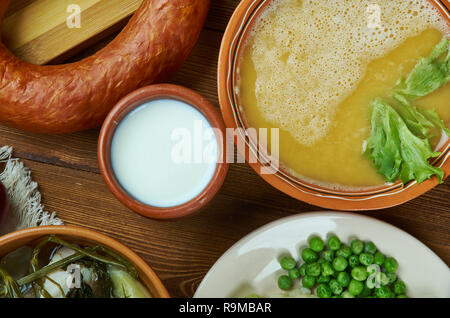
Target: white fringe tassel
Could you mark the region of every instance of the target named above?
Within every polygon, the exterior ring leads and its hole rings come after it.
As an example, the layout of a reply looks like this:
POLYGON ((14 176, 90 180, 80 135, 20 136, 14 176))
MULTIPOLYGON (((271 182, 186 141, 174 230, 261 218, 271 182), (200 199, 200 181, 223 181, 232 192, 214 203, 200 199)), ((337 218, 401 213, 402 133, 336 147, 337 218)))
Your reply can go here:
POLYGON ((26 228, 44 225, 62 225, 63 223, 55 214, 46 212, 41 202, 41 195, 37 188, 37 183, 32 180, 30 171, 22 162, 15 158, 12 158, 12 147, 8 146, 0 147, 0 163, 5 163, 5 168, 0 174, 0 180, 7 190, 9 201, 9 214, 6 223, 0 226, 0 236, 10 232, 26 228))

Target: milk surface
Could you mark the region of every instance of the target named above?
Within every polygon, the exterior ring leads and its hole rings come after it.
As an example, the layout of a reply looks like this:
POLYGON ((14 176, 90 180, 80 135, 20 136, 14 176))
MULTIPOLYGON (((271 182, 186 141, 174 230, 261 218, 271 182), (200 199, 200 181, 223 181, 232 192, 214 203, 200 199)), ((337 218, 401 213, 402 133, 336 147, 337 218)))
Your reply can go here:
POLYGON ((193 107, 183 102, 170 99, 159 99, 143 104, 130 113, 121 121, 114 134, 111 147, 111 161, 113 170, 118 181, 125 191, 137 200, 148 205, 161 208, 177 206, 186 203, 200 194, 210 182, 216 169, 218 154, 218 144, 213 129, 208 121, 202 113, 193 107))

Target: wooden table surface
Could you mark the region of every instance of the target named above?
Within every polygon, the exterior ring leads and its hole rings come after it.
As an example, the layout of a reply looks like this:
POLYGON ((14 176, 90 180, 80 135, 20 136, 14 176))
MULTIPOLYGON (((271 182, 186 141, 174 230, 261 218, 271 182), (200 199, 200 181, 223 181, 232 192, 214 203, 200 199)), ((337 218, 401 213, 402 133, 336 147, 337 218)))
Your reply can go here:
MULTIPOLYGON (((223 187, 207 208, 197 215, 176 221, 157 221, 148 219, 134 213, 123 206, 107 189, 99 172, 96 152, 98 129, 67 135, 35 135, 0 126, 0 145, 10 145, 14 147, 14 155, 22 159, 31 170, 34 180, 38 182, 47 210, 54 211, 67 224, 78 225, 104 233, 115 238, 137 252, 157 273, 173 297, 191 297, 208 270, 225 251, 245 235, 265 224, 283 217, 309 211, 317 211, 321 209, 293 199, 268 185, 247 164, 232 164, 223 187)), ((450 265, 450 179, 446 182, 424 195, 401 206, 380 211, 362 213, 388 222, 408 232, 423 242, 443 259, 446 263, 450 265)), ((221 39, 228 20, 240 0, 212 0, 212 5, 206 25, 196 48, 182 69, 170 81, 188 87, 202 94, 218 107, 216 83, 216 66, 221 39)), ((110 39, 105 39, 82 53, 88 55, 104 45, 110 39)))

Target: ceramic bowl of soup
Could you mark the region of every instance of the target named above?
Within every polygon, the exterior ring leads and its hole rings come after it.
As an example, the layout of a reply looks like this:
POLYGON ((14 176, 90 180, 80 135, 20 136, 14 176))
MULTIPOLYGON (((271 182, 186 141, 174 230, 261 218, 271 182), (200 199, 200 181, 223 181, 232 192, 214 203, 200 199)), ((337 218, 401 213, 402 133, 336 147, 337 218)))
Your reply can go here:
MULTIPOLYGON (((387 96, 402 78, 407 77, 422 58, 428 56, 435 46, 450 34, 449 2, 422 0, 369 1, 243 0, 236 9, 225 32, 220 51, 218 74, 218 93, 221 110, 226 126, 234 129, 234 141, 239 151, 258 174, 274 187, 295 198, 317 206, 340 210, 372 210, 398 205, 418 196, 440 183, 435 176, 422 182, 387 182, 363 153, 371 132, 371 100, 387 96)), ((450 127, 450 87, 448 83, 426 97, 415 100, 417 106, 436 111, 446 127, 450 127)), ((432 147, 441 154, 430 163, 444 172, 443 180, 450 172, 450 141, 443 131, 433 142, 432 147)))
MULTIPOLYGON (((2 265, 2 269, 7 269, 11 275, 16 276, 9 269, 16 271, 18 267, 30 268, 25 264, 21 264, 24 260, 26 254, 21 249, 27 248, 31 251, 47 237, 54 236, 70 244, 76 245, 80 248, 85 249, 89 247, 103 247, 114 253, 132 266, 137 274, 137 280, 145 289, 143 293, 145 297, 162 298, 168 298, 169 294, 160 280, 154 272, 143 259, 136 254, 127 247, 115 240, 105 235, 85 228, 74 226, 42 226, 16 231, 0 237, 0 257, 2 265), (15 253, 22 253, 20 259, 12 256, 15 253), (15 265, 7 264, 14 261, 15 265), (9 254, 12 257, 4 257, 9 254)), ((50 257, 54 258, 56 254, 69 254, 61 251, 67 247, 54 245, 57 250, 54 251, 48 250, 50 257)), ((52 276, 54 281, 63 281, 60 276, 65 273, 56 269, 55 272, 50 272, 47 277, 52 276)), ((18 281, 29 274, 25 274, 14 278, 18 281)), ((54 293, 55 289, 52 284, 48 284, 54 293)), ((86 257, 85 262, 93 261, 86 257)), ((41 258, 38 265, 43 266, 47 264, 41 264, 41 258)), ((45 253, 42 247, 41 254, 45 253)), ((49 263, 47 258, 45 263, 49 263)), ((101 250, 95 250, 96 253, 101 250)), ((23 288, 26 286, 19 286, 23 288)), ((66 281, 65 277, 62 278, 66 281)))
POLYGON ((106 119, 101 130, 98 145, 98 157, 101 173, 110 191, 125 205, 132 210, 147 217, 158 219, 173 219, 189 215, 204 208, 217 193, 224 182, 228 167, 225 157, 225 127, 220 114, 208 100, 190 89, 173 84, 158 84, 142 88, 126 96, 115 106, 106 119))

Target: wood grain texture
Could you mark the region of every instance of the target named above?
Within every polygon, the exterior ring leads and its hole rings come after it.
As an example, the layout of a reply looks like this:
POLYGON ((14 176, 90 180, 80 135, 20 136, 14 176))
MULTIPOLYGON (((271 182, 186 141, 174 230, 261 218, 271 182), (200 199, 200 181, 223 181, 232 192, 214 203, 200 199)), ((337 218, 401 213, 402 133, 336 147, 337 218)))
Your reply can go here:
POLYGON ((101 38, 114 31, 114 27, 135 12, 143 0, 36 0, 34 1, 13 1, 3 24, 3 38, 5 43, 16 55, 33 64, 44 64, 54 60, 86 42, 101 38), (67 11, 69 5, 77 5, 81 8, 80 21, 80 28, 68 28, 67 20, 71 13, 67 11))
MULTIPOLYGON (((39 185, 47 209, 55 212, 68 224, 80 225, 110 235, 127 245, 144 258, 160 277, 173 297, 191 297, 203 277, 216 260, 235 242, 258 227, 285 216, 321 209, 290 198, 267 184, 247 164, 232 164, 224 185, 217 197, 201 212, 191 217, 175 221, 164 222, 149 220, 130 211, 111 195, 99 174, 96 155, 98 129, 67 135, 50 136, 30 134, 0 126, 0 145, 10 145, 14 147, 16 156, 23 158, 39 185)), ((388 222, 406 231, 419 239, 440 256, 446 263, 450 265, 450 179, 444 184, 439 186, 424 195, 401 206, 385 210, 362 213, 388 222)), ((218 107, 216 80, 217 57, 223 30, 239 0, 212 0, 212 6, 205 29, 195 50, 181 70, 170 81, 199 91, 218 107)), ((106 38, 70 60, 79 59, 96 51, 107 43, 112 36, 106 38)))

